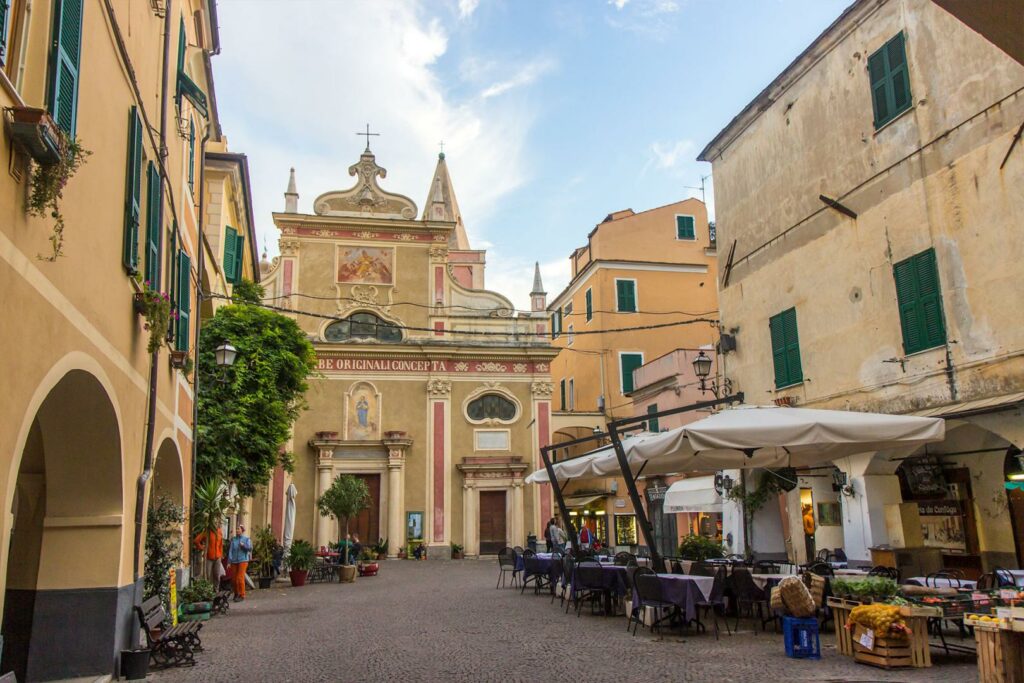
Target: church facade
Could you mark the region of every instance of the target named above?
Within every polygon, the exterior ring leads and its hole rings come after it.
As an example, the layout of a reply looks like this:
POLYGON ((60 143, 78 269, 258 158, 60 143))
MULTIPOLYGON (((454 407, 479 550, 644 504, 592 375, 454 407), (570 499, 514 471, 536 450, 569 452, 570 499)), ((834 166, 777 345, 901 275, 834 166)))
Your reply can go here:
POLYGON ((340 473, 363 477, 371 494, 371 505, 349 524, 365 545, 387 538, 389 557, 423 544, 429 558, 449 557, 452 543, 463 546, 467 555, 493 554, 506 545, 524 545, 528 533, 539 533, 552 510, 550 491, 523 487, 523 477, 537 465, 539 450, 551 437, 551 363, 556 353, 545 334, 543 297, 533 296, 532 312, 518 312, 506 297, 484 289, 485 252, 470 248, 443 152, 439 157, 422 214, 410 198, 383 190, 377 182, 387 174, 368 147, 348 172, 357 179, 349 190, 327 192, 314 199, 312 215, 299 213, 294 170, 285 197, 285 212, 273 214, 281 234, 279 258, 262 265, 267 304, 289 310, 314 342, 320 374, 311 379, 306 409, 295 423, 290 449, 294 457, 294 473, 277 472, 264 497, 253 502, 253 524, 269 524, 280 538, 290 483, 296 492, 294 536, 321 546, 339 539, 339 523, 318 513, 315 501, 340 473))

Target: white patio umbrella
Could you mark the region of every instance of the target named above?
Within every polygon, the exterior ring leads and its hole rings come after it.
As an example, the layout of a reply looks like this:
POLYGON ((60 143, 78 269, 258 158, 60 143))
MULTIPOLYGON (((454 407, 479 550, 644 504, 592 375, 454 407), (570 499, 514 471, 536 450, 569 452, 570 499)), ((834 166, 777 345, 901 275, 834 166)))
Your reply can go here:
POLYGON ((721 513, 723 508, 721 495, 714 489, 714 477, 708 476, 699 476, 679 480, 670 485, 665 494, 663 505, 663 511, 667 513, 721 513))
MULTIPOLYGON (((560 481, 599 478, 614 476, 615 472, 606 472, 595 469, 595 463, 603 457, 610 456, 614 461, 615 455, 612 445, 605 445, 577 457, 553 463, 556 479, 560 481)), ((525 483, 548 483, 550 479, 546 468, 542 467, 526 477, 525 483)), ((654 437, 653 433, 644 432, 623 438, 623 447, 630 448, 636 443, 654 437)))
MULTIPOLYGON (((631 469, 635 474, 642 466, 644 474, 660 474, 774 467, 810 467, 859 453, 901 448, 911 449, 944 439, 945 424, 943 419, 846 411, 763 406, 741 406, 725 410, 693 423, 623 446, 631 469)), ((615 453, 605 453, 589 465, 593 473, 609 475, 619 469, 615 453)))
POLYGON ((286 501, 284 517, 283 540, 284 551, 286 555, 293 541, 294 533, 296 505, 297 490, 293 483, 290 483, 286 493, 286 501))

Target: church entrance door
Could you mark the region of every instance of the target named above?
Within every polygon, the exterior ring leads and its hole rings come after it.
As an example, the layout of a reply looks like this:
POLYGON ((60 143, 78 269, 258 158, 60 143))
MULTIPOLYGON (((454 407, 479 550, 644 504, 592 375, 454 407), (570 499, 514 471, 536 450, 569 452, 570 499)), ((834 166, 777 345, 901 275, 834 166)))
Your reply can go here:
MULTIPOLYGON (((379 517, 380 513, 380 474, 355 474, 354 476, 362 480, 366 483, 370 496, 370 505, 349 521, 350 533, 357 534, 363 546, 368 546, 377 542, 380 537, 379 517)), ((397 491, 391 494, 396 495, 397 491)))
POLYGON ((480 491, 480 499, 479 512, 480 516, 479 525, 480 555, 497 554, 507 544, 506 515, 506 491, 480 491))

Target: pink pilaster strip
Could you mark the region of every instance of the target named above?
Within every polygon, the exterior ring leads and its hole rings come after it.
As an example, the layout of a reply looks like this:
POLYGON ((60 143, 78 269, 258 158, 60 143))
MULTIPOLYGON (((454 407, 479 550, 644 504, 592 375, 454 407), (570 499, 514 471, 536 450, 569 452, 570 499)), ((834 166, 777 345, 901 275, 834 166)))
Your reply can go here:
MULTIPOLYGON (((550 442, 550 403, 546 401, 537 403, 537 415, 538 443, 539 447, 546 447, 550 442)), ((552 509, 551 500, 552 494, 549 484, 540 484, 540 499, 541 523, 546 524, 547 520, 551 518, 552 514, 552 509)), ((538 467, 543 467, 543 460, 540 459, 538 467)))
POLYGON ((293 277, 293 262, 290 258, 284 261, 283 295, 287 296, 291 295, 292 291, 293 277))
POLYGON ((445 507, 444 503, 445 485, 445 455, 444 451, 445 441, 445 407, 443 402, 433 402, 433 409, 433 541, 442 543, 444 539, 444 521, 445 507))

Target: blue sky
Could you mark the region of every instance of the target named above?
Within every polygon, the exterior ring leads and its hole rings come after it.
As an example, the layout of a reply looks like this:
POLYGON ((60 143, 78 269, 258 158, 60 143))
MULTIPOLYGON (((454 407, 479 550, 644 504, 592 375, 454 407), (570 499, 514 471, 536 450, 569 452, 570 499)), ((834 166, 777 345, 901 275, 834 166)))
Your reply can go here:
MULTIPOLYGON (((258 236, 272 256, 277 250, 271 211, 281 211, 289 166, 297 169, 300 211, 312 213, 312 199, 324 192, 351 186, 346 168, 357 160, 363 141, 354 134, 366 124, 383 134, 372 143, 379 164, 389 169, 384 188, 411 196, 422 211, 441 139, 473 247, 488 249, 487 284, 526 308, 534 260, 541 262, 547 291, 555 294, 568 282, 568 254, 607 213, 627 207, 640 211, 693 195, 711 166, 694 161, 701 148, 836 17, 851 0, 408 0, 291 0, 281 3, 246 0, 219 0, 222 53, 213 60, 220 116, 231 150, 249 154, 258 236)), ((709 187, 708 204, 713 212, 713 189, 709 187)))

